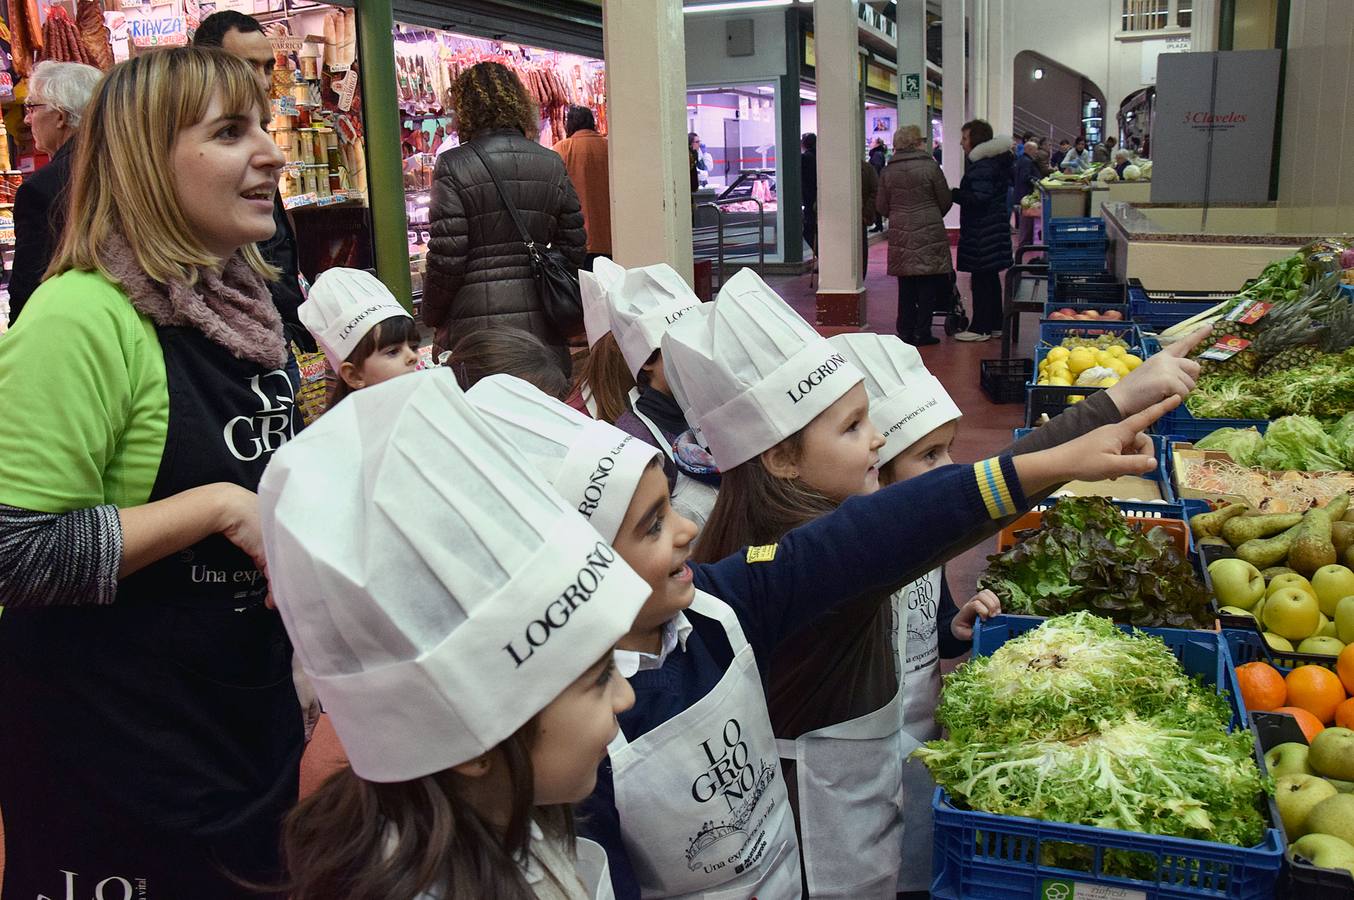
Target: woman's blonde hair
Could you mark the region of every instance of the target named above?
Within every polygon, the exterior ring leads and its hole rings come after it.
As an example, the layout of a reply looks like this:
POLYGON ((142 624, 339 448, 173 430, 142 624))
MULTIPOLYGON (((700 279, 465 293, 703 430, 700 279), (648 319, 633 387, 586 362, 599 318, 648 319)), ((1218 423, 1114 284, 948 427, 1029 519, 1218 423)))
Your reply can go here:
MULTIPOLYGON (((247 63, 220 50, 181 47, 150 52, 115 66, 104 79, 85 110, 75 153, 67 219, 68 224, 47 273, 48 278, 70 270, 97 271, 114 281, 103 261, 110 237, 120 234, 130 245, 138 267, 156 282, 196 284, 199 269, 221 266, 188 224, 173 182, 173 149, 180 132, 202 121, 214 97, 221 96, 226 115, 268 115, 268 98, 247 63)), ((279 271, 265 262, 255 245, 249 244, 240 250, 247 264, 264 278, 275 279, 279 271)))

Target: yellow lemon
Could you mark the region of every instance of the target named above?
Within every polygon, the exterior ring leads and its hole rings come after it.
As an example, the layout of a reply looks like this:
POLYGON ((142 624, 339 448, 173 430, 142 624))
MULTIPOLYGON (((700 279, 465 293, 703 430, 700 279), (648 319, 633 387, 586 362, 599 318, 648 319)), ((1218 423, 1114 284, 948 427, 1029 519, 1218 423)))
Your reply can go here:
POLYGON ((1107 376, 1099 381, 1095 386, 1104 388, 1111 387, 1118 383, 1119 378, 1115 376, 1107 376))
POLYGON ((1068 348, 1060 346, 1051 349, 1048 353, 1046 359, 1054 362, 1067 359, 1071 352, 1068 348))
POLYGON ((1069 395, 1067 399, 1068 403, 1071 404, 1079 403, 1085 399, 1084 395, 1069 395))
POLYGON ((1119 360, 1114 360, 1109 367, 1120 377, 1123 377, 1127 375, 1130 370, 1126 364, 1119 360))
POLYGON ((1097 365, 1109 368, 1116 358, 1106 350, 1100 350, 1095 352, 1095 360, 1097 365))
POLYGON ((1096 356, 1089 350, 1084 348, 1080 348, 1071 352, 1067 360, 1067 364, 1071 373, 1078 374, 1088 368, 1090 368, 1096 364, 1096 356))
POLYGON ((1127 352, 1126 348, 1120 345, 1114 345, 1108 348, 1107 352, 1117 358, 1123 358, 1127 352))
POLYGON ((1060 386, 1071 386, 1073 382, 1069 375, 1056 375, 1049 377, 1047 382, 1049 385, 1060 386))
POLYGON ((1129 371, 1132 371, 1142 364, 1142 358, 1133 354, 1126 354, 1122 359, 1123 364, 1127 367, 1129 371))

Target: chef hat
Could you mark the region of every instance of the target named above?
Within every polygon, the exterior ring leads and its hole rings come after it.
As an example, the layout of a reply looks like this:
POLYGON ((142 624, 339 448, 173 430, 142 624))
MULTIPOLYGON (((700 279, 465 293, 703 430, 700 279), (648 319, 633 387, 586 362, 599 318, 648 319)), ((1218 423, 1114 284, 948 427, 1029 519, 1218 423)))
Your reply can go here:
POLYGON ((592 271, 579 270, 579 274, 585 333, 589 347, 594 346, 611 328, 608 293, 624 278, 626 270, 605 257, 599 257, 594 261, 592 271))
POLYGON ((653 353, 660 348, 664 333, 686 313, 701 302, 681 276, 666 263, 627 270, 622 281, 609 291, 611 328, 632 375, 636 377, 653 353))
POLYGON ((627 633, 651 590, 603 539, 469 406, 449 369, 437 368, 385 382, 350 396, 282 448, 268 466, 260 486, 261 523, 272 591, 303 668, 328 712, 355 772, 373 782, 412 780, 466 762, 500 744, 545 707, 627 633))
POLYGON ((845 357, 863 371, 870 404, 870 420, 885 436, 886 442, 879 452, 879 465, 883 465, 943 424, 960 418, 961 412, 938 379, 927 370, 917 349, 893 335, 855 333, 836 335, 829 340, 845 357))
POLYGON ((482 416, 500 432, 570 504, 575 506, 607 541, 615 539, 644 470, 662 451, 608 423, 590 418, 523 381, 503 373, 479 380, 466 395, 482 416))
POLYGON ((410 313, 400 305, 388 288, 374 276, 362 270, 347 268, 331 268, 322 273, 310 288, 307 299, 298 309, 299 318, 319 343, 335 369, 350 356, 357 345, 372 328, 384 320, 401 316, 410 317, 410 313))
POLYGON ((665 376, 721 471, 726 472, 795 434, 862 380, 862 373, 811 327, 750 269, 743 269, 725 284, 714 303, 699 305, 669 330, 663 340, 665 376))

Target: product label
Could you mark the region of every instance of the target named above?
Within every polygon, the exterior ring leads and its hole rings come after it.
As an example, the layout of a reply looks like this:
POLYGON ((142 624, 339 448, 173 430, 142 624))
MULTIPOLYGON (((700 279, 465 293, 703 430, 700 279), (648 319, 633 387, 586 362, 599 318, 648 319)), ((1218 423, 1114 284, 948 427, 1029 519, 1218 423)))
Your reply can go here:
POLYGON ((301 50, 304 45, 304 39, 300 37, 288 37, 274 37, 270 38, 270 42, 275 52, 296 52, 301 50))
POLYGON ((289 94, 272 100, 274 115, 287 116, 295 116, 299 114, 298 108, 295 99, 292 95, 289 94))
POLYGON ((1046 879, 1042 882, 1040 900, 1146 900, 1147 896, 1146 892, 1110 886, 1093 884, 1060 879, 1046 879))
POLYGON ((1247 304, 1242 304, 1228 314, 1224 319, 1242 324, 1253 324, 1265 316, 1273 307, 1272 303, 1261 301, 1254 301, 1247 304))
POLYGON ((128 20, 128 35, 133 45, 138 47, 157 46, 179 46, 187 43, 187 22, 184 16, 168 16, 154 18, 134 19, 128 20))
POLYGON ((307 193, 284 198, 283 203, 285 209, 289 210, 301 207, 315 204, 318 199, 317 193, 307 193))
POLYGON ((1207 350, 1200 354, 1199 358, 1218 361, 1226 361, 1251 345, 1251 341, 1235 336, 1228 335, 1223 337, 1207 350))
POLYGON ((347 73, 336 88, 339 95, 338 107, 342 111, 347 111, 351 109, 358 86, 358 76, 355 70, 349 69, 347 73))

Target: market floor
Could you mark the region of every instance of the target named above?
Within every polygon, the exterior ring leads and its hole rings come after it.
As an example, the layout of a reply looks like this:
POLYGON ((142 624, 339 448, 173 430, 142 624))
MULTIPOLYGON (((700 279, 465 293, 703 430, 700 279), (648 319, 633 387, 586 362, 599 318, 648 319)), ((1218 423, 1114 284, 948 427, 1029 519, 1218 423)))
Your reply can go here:
MULTIPOLYGON (((943 329, 937 324, 935 332, 942 342, 920 350, 927 366, 940 379, 964 414, 952 455, 957 462, 973 462, 995 454, 1010 443, 1012 430, 1022 424, 1023 406, 1019 404, 1001 405, 990 403, 978 386, 979 363, 982 359, 1000 356, 998 341, 964 344, 943 336, 943 329)), ((885 273, 886 244, 878 242, 871 246, 867 278, 867 330, 891 334, 896 319, 896 280, 885 273)), ((327 717, 322 718, 302 762, 301 788, 303 796, 313 790, 344 761, 342 750, 327 717)), ((958 603, 967 600, 989 553, 993 552, 992 541, 986 541, 947 565, 948 582, 958 603)), ((767 281, 811 323, 814 317, 814 291, 810 275, 771 277, 767 281)), ((1026 316, 1016 357, 1029 357, 1037 329, 1032 316, 1026 316)), ((959 288, 966 299, 969 295, 967 275, 960 274, 959 288)), ((0 881, 3 876, 3 826, 0 822, 0 881)), ((820 329, 829 334, 845 329, 820 329)))

